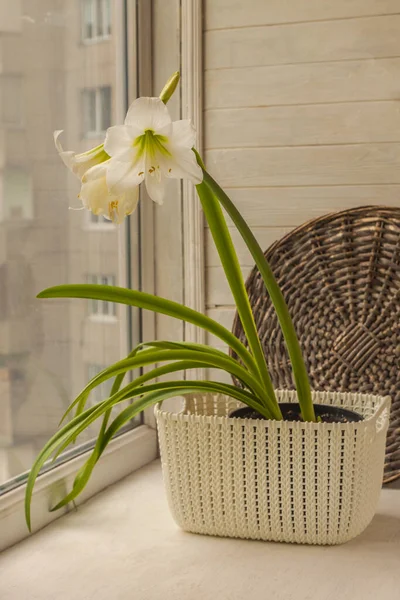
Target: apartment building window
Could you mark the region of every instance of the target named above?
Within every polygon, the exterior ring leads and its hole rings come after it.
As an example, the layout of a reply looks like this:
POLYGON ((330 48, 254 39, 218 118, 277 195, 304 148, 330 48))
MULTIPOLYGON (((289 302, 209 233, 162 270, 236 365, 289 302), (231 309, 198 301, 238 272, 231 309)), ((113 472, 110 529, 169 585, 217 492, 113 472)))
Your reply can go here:
POLYGON ((110 85, 96 88, 90 88, 82 90, 82 105, 83 127, 83 133, 84 137, 98 137, 102 136, 111 124, 112 104, 111 105, 112 94, 110 85))
POLYGON ((0 171, 0 220, 19 222, 33 219, 33 183, 31 174, 27 170, 17 167, 7 167, 2 171, 0 171))
POLYGON ((2 74, 0 77, 0 125, 7 127, 21 127, 24 121, 23 92, 23 79, 21 74, 2 74))
MULTIPOLYGON (((115 318, 117 314, 116 305, 113 303, 97 300, 89 300, 89 315, 93 316, 109 318, 115 318)), ((116 286, 116 279, 115 275, 89 274, 87 277, 87 282, 91 284, 116 286)))
POLYGON ((86 42, 100 40, 109 37, 111 33, 111 0, 82 0, 81 15, 82 13, 82 40, 86 42))

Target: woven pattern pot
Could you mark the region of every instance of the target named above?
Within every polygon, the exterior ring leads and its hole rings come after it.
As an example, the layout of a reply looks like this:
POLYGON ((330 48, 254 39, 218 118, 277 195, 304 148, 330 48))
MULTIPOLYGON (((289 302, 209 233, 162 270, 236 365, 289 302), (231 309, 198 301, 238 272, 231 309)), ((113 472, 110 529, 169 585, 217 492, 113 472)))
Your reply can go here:
MULTIPOLYGON (((265 254, 285 297, 300 340, 313 389, 357 392, 390 395, 392 399, 392 410, 387 442, 384 481, 388 482, 400 477, 400 209, 373 206, 344 211, 313 220, 298 228, 270 247, 265 254)), ((291 367, 276 316, 257 268, 255 266, 246 283, 257 327, 275 388, 294 389, 291 367)), ((233 328, 235 335, 245 343, 242 325, 236 316, 233 328)))
MULTIPOLYGON (((155 412, 157 421, 165 486, 171 511, 177 524, 187 531, 212 535, 313 544, 338 544, 348 541, 362 532, 372 519, 380 493, 390 404, 390 399, 368 395, 314 392, 314 402, 348 407, 362 414, 366 420, 355 423, 339 424, 257 420, 232 418, 227 415, 241 404, 224 396, 192 395, 186 398, 183 412, 171 413, 157 406, 155 412)), ((278 392, 279 401, 296 402, 296 392, 278 392)))

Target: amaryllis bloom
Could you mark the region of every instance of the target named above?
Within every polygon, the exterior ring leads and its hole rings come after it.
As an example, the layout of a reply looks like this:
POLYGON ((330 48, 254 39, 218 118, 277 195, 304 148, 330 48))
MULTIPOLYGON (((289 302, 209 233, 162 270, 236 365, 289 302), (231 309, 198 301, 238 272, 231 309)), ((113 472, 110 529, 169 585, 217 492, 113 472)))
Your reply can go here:
POLYGON ((139 197, 139 190, 138 185, 118 195, 110 193, 107 186, 106 177, 107 164, 111 161, 109 155, 105 152, 103 144, 79 155, 72 151, 64 151, 58 138, 63 130, 54 132, 54 141, 60 156, 64 163, 82 182, 82 186, 78 198, 82 201, 83 207, 89 210, 94 214, 103 217, 116 223, 121 223, 125 217, 133 212, 137 205, 139 197))
POLYGON ((127 113, 124 125, 108 128, 103 150, 112 158, 107 164, 107 184, 111 193, 118 195, 126 192, 145 181, 148 194, 155 202, 162 204, 166 183, 169 178, 178 179, 188 179, 197 184, 203 180, 203 174, 192 149, 195 143, 196 133, 189 120, 172 121, 167 108, 161 99, 142 97, 132 103, 127 113))
POLYGON ((82 202, 84 207, 96 215, 101 215, 119 225, 124 219, 136 209, 139 198, 139 187, 135 185, 119 195, 111 194, 107 186, 106 177, 107 166, 110 161, 106 161, 103 163, 93 167, 86 172, 82 179, 82 185, 79 197, 82 202))
POLYGON ((58 137, 63 133, 63 130, 54 131, 54 140, 56 148, 63 162, 80 180, 88 169, 109 159, 109 155, 105 152, 103 143, 100 145, 86 152, 77 154, 73 151, 67 151, 63 149, 58 137))

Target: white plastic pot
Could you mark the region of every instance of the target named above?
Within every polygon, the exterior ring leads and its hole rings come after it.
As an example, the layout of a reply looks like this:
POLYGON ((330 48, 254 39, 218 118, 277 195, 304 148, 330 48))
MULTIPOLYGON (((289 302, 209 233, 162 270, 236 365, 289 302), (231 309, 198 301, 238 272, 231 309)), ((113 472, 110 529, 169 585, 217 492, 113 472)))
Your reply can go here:
MULTIPOLYGON (((365 419, 361 422, 341 424, 288 422, 231 418, 226 416, 241 404, 225 396, 193 395, 186 397, 183 410, 178 413, 169 412, 158 405, 155 410, 158 426, 164 479, 170 508, 176 523, 186 531, 212 535, 311 544, 341 544, 360 534, 370 522, 375 512, 381 488, 390 405, 390 397, 346 393, 313 392, 314 403, 343 406, 361 413, 365 419)), ((280 402, 297 402, 296 393, 291 391, 277 391, 280 402)))

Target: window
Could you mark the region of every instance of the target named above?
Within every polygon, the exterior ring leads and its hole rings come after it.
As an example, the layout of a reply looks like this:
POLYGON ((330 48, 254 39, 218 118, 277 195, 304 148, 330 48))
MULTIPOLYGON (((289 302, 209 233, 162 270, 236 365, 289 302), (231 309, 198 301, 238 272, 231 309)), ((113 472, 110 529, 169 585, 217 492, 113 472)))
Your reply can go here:
MULTIPOLYGON (((94 372, 126 356, 132 347, 140 341, 139 312, 107 302, 90 303, 86 300, 38 301, 36 294, 47 287, 64 283, 83 283, 89 280, 93 283, 116 284, 138 288, 139 264, 136 249, 130 250, 129 227, 137 228, 138 213, 130 216, 130 222, 116 228, 104 220, 104 226, 88 232, 82 228, 82 212, 68 209, 80 208, 78 180, 65 168, 54 147, 53 130, 64 129, 62 146, 80 153, 100 143, 82 136, 82 122, 86 133, 102 133, 126 111, 126 88, 132 89, 131 96, 135 95, 136 71, 129 72, 124 60, 124 44, 108 44, 88 49, 82 44, 76 45, 76 24, 80 22, 80 2, 60 2, 56 0, 37 0, 33 2, 9 2, 16 10, 4 11, 0 28, 0 65, 12 75, 0 74, 0 490, 1 549, 4 539, 24 531, 23 510, 13 511, 21 517, 20 525, 6 529, 10 511, 1 511, 16 495, 7 492, 26 482, 26 473, 45 442, 55 431, 69 404, 84 387, 94 372)), ((110 2, 83 2, 85 37, 92 38, 110 35, 110 2)), ((97 425, 80 436, 72 452, 59 456, 74 477, 76 466, 87 459, 79 454, 92 444, 97 425)), ((113 447, 121 448, 141 433, 132 422, 113 447)), ((123 33, 123 1, 113 4, 115 22, 123 33)), ((36 496, 44 504, 38 513, 45 515, 41 525, 49 518, 47 509, 53 500, 41 493, 36 496)), ((57 481, 57 468, 42 479, 41 488, 45 490, 51 475, 57 481)), ((107 393, 106 383, 93 401, 107 393)), ((132 19, 137 5, 132 3, 132 19)), ((103 485, 110 483, 106 473, 103 485)), ((91 217, 99 225, 103 220, 91 217)), ((126 40, 126 47, 136 40, 126 40)))
POLYGON ((22 76, 18 74, 12 74, 8 75, 2 74, 0 77, 0 126, 7 127, 21 127, 24 119, 23 100, 23 83, 22 76))
MULTIPOLYGON (((110 396, 112 385, 112 378, 95 388, 91 394, 89 399, 91 405, 97 404, 106 398, 110 396)), ((88 380, 92 379, 107 367, 109 365, 88 364, 88 380)))
POLYGON ((100 40, 109 37, 111 33, 111 0, 82 0, 82 40, 86 42, 100 40))
MULTIPOLYGON (((89 314, 92 315, 104 317, 116 317, 117 313, 115 304, 110 302, 95 300, 89 300, 89 314)), ((113 275, 105 275, 91 274, 87 276, 87 282, 91 284, 109 285, 112 286, 116 285, 116 277, 113 275)))
POLYGON ((31 175, 23 169, 7 167, 2 173, 0 170, 0 186, 2 183, 2 190, 0 187, 0 219, 4 220, 20 222, 24 220, 29 220, 33 218, 33 187, 31 175))
POLYGON ((100 215, 96 215, 91 212, 86 212, 85 215, 89 228, 100 228, 106 229, 112 231, 114 225, 111 220, 107 219, 100 215))
POLYGON ((97 88, 83 90, 82 95, 83 133, 85 137, 102 137, 107 129, 111 126, 111 116, 112 112, 111 101, 111 86, 104 86, 97 88))

